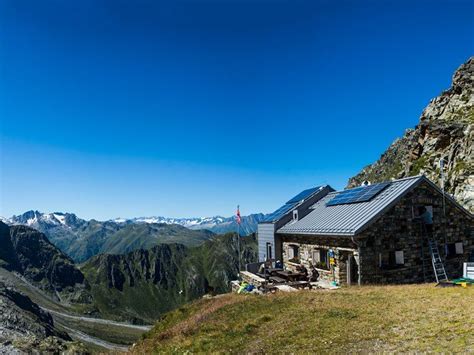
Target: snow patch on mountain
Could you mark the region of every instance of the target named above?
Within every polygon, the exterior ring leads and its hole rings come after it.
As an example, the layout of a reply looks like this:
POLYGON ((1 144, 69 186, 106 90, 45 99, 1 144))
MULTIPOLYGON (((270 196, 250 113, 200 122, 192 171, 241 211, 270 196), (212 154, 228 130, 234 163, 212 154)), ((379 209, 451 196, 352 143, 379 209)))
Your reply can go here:
POLYGON ((229 223, 235 221, 235 217, 230 217, 226 218, 221 216, 207 217, 181 218, 173 218, 158 216, 153 216, 149 217, 138 217, 130 219, 118 218, 110 221, 117 223, 146 223, 153 224, 157 223, 172 224, 177 224, 185 227, 191 229, 202 229, 209 228, 225 223, 229 223))
MULTIPOLYGON (((235 231, 237 230, 236 216, 228 217, 217 216, 209 217, 177 218, 173 218, 158 216, 149 216, 151 217, 121 218, 122 217, 102 222, 105 223, 113 223, 119 225, 124 225, 137 223, 158 224, 176 224, 194 230, 207 229, 217 233, 223 233, 235 231)), ((27 225, 44 232, 50 229, 61 230, 67 231, 85 225, 88 221, 78 218, 75 214, 58 212, 48 213, 30 210, 21 215, 1 219, 6 223, 12 225, 18 224, 21 225, 27 225)), ((242 235, 247 235, 256 231, 258 222, 264 219, 264 214, 253 214, 248 216, 243 216, 240 228, 242 235)))

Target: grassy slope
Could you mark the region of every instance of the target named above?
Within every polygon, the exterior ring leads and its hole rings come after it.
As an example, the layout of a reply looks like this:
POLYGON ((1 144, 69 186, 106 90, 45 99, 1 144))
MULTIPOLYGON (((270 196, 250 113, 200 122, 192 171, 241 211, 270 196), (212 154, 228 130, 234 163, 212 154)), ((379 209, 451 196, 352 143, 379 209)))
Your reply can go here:
POLYGON ((337 291, 309 291, 263 296, 229 294, 211 299, 202 299, 167 314, 132 351, 138 353, 183 351, 244 352, 301 352, 318 351, 322 352, 373 351, 436 351, 461 352, 474 351, 474 324, 473 320, 474 306, 474 288, 437 288, 432 285, 411 285, 350 288, 337 291))

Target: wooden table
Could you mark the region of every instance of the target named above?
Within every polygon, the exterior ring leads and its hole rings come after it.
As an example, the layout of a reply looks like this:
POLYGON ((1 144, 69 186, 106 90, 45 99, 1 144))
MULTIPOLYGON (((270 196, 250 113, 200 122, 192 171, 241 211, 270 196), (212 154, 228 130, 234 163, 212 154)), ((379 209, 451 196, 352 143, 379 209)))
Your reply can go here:
POLYGON ((272 275, 276 274, 281 271, 283 271, 283 269, 279 268, 267 268, 266 270, 267 274, 272 275))
POLYGON ((277 275, 282 277, 289 281, 297 281, 301 279, 306 277, 306 274, 301 272, 295 272, 283 271, 279 271, 278 270, 277 275))

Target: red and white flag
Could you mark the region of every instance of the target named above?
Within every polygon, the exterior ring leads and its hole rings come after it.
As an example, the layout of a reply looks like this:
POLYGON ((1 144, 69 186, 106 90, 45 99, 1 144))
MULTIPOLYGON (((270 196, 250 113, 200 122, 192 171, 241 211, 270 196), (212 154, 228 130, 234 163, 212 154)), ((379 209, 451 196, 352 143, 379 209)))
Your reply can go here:
POLYGON ((237 206, 236 219, 237 222, 240 226, 241 222, 241 218, 239 206, 237 206))

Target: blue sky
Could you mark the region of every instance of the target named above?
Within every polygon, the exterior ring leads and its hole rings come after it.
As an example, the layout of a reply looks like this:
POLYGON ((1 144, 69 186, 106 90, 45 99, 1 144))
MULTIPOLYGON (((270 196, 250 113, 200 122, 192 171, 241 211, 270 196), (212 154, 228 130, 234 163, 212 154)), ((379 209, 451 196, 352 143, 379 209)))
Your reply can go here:
POLYGON ((3 0, 0 5, 0 111, 1 129, 0 162, 1 176, 0 215, 8 216, 30 210, 76 212, 80 217, 102 219, 148 215, 183 216, 231 215, 239 203, 243 214, 271 211, 300 190, 325 182, 342 189, 349 178, 378 157, 396 137, 417 124, 419 115, 430 99, 449 86, 453 71, 474 53, 474 2, 466 0, 442 1, 345 1, 197 0, 161 2, 149 0, 17 1, 3 0))

